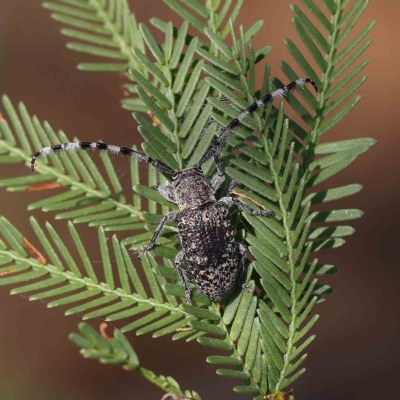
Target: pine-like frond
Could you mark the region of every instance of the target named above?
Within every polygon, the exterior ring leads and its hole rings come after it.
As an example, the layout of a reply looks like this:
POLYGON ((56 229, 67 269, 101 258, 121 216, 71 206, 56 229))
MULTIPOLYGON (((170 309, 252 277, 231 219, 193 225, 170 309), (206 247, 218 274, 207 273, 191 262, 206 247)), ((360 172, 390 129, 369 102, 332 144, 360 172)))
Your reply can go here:
MULTIPOLYGON (((297 65, 299 72, 316 80, 320 92, 317 98, 306 88, 299 89, 299 96, 288 95, 286 99, 298 117, 293 120, 287 118, 283 102, 278 108, 270 105, 242 123, 228 140, 222 157, 227 175, 239 184, 234 191, 243 201, 275 212, 275 218, 255 217, 244 214, 233 216, 239 236, 246 242, 253 257, 247 273, 249 284, 257 289, 257 295, 237 290, 222 310, 198 296, 196 307, 178 303, 185 296, 172 265, 178 246, 176 228, 170 225, 150 255, 143 259, 143 267, 151 296, 141 298, 145 285, 135 286, 130 273, 133 268, 124 247, 114 238, 117 276, 111 267, 103 229, 99 229, 105 277, 104 285, 77 287, 83 297, 63 296, 60 302, 85 300, 92 294, 108 301, 111 294, 118 296, 113 301, 120 307, 122 293, 135 301, 124 310, 105 310, 109 318, 126 318, 143 304, 145 316, 125 326, 125 330, 140 328, 137 333, 154 332, 153 337, 175 332, 174 339, 196 340, 203 345, 218 349, 218 355, 208 357, 207 362, 223 366, 216 372, 223 376, 241 379, 244 385, 234 387, 236 392, 251 394, 260 400, 268 393, 280 394, 306 371, 301 366, 306 357, 305 350, 315 337, 310 332, 318 318, 313 307, 334 289, 317 281, 317 277, 338 272, 335 266, 318 262, 314 257, 320 251, 340 247, 355 230, 346 222, 361 217, 362 211, 348 208, 318 211, 316 205, 347 197, 360 191, 362 186, 354 183, 321 191, 316 186, 343 170, 374 143, 373 139, 365 138, 320 144, 322 135, 341 121, 358 102, 359 97, 350 98, 366 78, 356 78, 367 62, 358 60, 370 42, 364 40, 374 23, 369 24, 350 41, 349 37, 367 4, 365 0, 325 2, 324 12, 311 0, 303 0, 305 12, 293 5, 295 27, 317 68, 313 67, 292 41, 286 39, 286 44, 297 65), (116 278, 121 282, 120 288, 116 290, 116 278), (191 326, 177 333, 176 328, 191 326), (317 23, 311 22, 311 14, 317 23)), ((147 25, 139 25, 142 46, 136 44, 133 53, 138 66, 130 69, 134 84, 128 84, 129 91, 139 96, 124 100, 124 107, 133 110, 145 143, 142 149, 151 157, 160 159, 172 168, 179 169, 198 163, 219 129, 257 99, 282 84, 277 79, 270 80, 270 67, 266 66, 261 91, 255 88, 255 66, 267 56, 270 46, 254 50, 249 41, 262 25, 258 22, 246 32, 242 28, 237 35, 228 19, 234 20, 243 1, 207 2, 203 5, 195 1, 164 0, 185 20, 179 29, 170 23, 154 18, 151 24, 164 33, 163 45, 159 45, 147 25), (201 32, 200 38, 188 34, 189 24, 201 32), (228 47, 224 39, 229 33, 233 44, 228 47), (147 109, 150 119, 142 114, 147 109)), ((149 187, 139 182, 137 164, 132 160, 133 206, 126 203, 119 182, 107 156, 103 157, 111 187, 99 174, 87 154, 65 154, 37 167, 40 174, 0 181, 12 190, 29 190, 57 185, 67 186, 69 190, 36 203, 30 207, 55 211, 70 209, 57 216, 113 231, 128 230, 132 235, 122 241, 138 250, 149 240, 162 212, 174 207, 159 195, 154 186, 166 179, 149 167, 149 187), (149 213, 143 213, 140 196, 149 199, 149 213)), ((98 279, 81 253, 86 278, 79 276, 79 269, 57 235, 55 244, 69 267, 68 272, 57 271, 64 266, 59 259, 52 259, 52 269, 47 271, 37 256, 29 257, 21 235, 9 223, 2 221, 8 245, 2 242, 0 256, 5 265, 0 282, 15 283, 33 279, 48 281, 56 273, 67 275, 65 287, 72 286, 67 277, 74 276, 73 284, 98 279)), ((29 161, 32 149, 67 141, 63 132, 56 135, 50 127, 29 116, 21 104, 18 114, 6 98, 4 103, 11 125, 1 120, 0 159, 3 163, 29 161)), ((289 81, 298 79, 295 69, 282 61, 281 67, 289 81)), ((50 257, 54 252, 41 232, 38 237, 50 257)), ((24 290, 42 289, 32 282, 24 290)), ((209 173, 213 167, 211 162, 204 168, 209 173)))
POLYGON ((67 43, 66 48, 91 56, 98 57, 103 61, 97 63, 87 62, 78 64, 78 69, 88 71, 127 72, 128 68, 141 69, 131 51, 132 46, 143 48, 143 43, 134 14, 130 12, 127 0, 111 0, 107 1, 97 0, 59 0, 50 2, 43 2, 43 7, 53 12, 50 17, 66 26, 61 29, 60 33, 76 41, 67 43), (107 63, 102 60, 107 59, 107 63))
MULTIPOLYGON (((317 5, 310 0, 303 1, 309 15, 296 5, 291 6, 294 14, 293 22, 296 30, 302 42, 316 66, 314 69, 308 61, 306 54, 300 52, 296 44, 289 39, 284 40, 286 45, 298 67, 302 72, 307 74, 318 82, 320 93, 318 100, 313 99, 307 91, 302 92, 302 96, 309 107, 315 112, 315 116, 310 120, 305 110, 292 96, 288 100, 294 110, 306 123, 311 129, 310 134, 306 137, 307 145, 300 152, 304 161, 302 168, 308 169, 309 179, 306 186, 314 186, 336 173, 339 161, 343 166, 348 165, 354 160, 354 148, 359 146, 350 143, 344 142, 340 148, 331 147, 331 153, 338 153, 336 158, 330 157, 326 160, 314 161, 315 155, 327 153, 323 150, 317 149, 319 138, 326 132, 334 127, 352 110, 359 100, 359 96, 350 97, 366 79, 365 75, 357 76, 369 62, 360 58, 372 41, 365 38, 374 25, 375 21, 368 23, 351 41, 349 37, 368 3, 368 0, 356 0, 350 5, 348 1, 340 0, 326 6, 331 17, 327 18, 317 5), (311 15, 319 22, 317 26, 309 20, 311 15)), ((286 62, 281 62, 281 68, 289 80, 296 75, 292 67, 286 62)), ((280 82, 275 80, 274 84, 279 86, 280 82)), ((365 150, 365 144, 359 143, 365 150)))
MULTIPOLYGON (((267 139, 261 143, 246 129, 236 129, 240 139, 230 137, 227 144, 242 151, 242 155, 230 159, 231 166, 226 169, 228 175, 243 186, 236 191, 238 195, 275 212, 282 225, 270 219, 245 216, 250 232, 245 236, 255 260, 252 266, 261 278, 261 286, 267 297, 256 306, 258 317, 253 322, 254 326, 260 326, 259 330, 251 330, 251 334, 260 339, 260 346, 247 356, 245 344, 250 331, 241 331, 244 315, 249 311, 250 324, 254 316, 248 307, 254 302, 247 300, 235 326, 239 333, 229 331, 236 341, 243 332, 242 355, 250 360, 249 365, 240 364, 234 371, 218 370, 221 375, 255 379, 250 367, 257 366, 254 372, 257 378, 264 372, 262 392, 281 392, 306 370, 299 368, 306 356, 303 352, 314 337, 308 334, 319 316, 310 317, 314 304, 323 300, 322 295, 332 293, 332 288, 324 284, 318 284, 315 275, 335 273, 336 267, 309 260, 310 253, 339 247, 344 244, 343 237, 353 234, 354 229, 347 225, 332 225, 327 223, 353 220, 363 215, 360 210, 347 209, 324 212, 313 211, 312 205, 345 197, 356 193, 361 189, 360 185, 352 184, 322 192, 306 193, 306 188, 314 186, 344 169, 376 141, 369 138, 345 141, 338 143, 317 144, 319 137, 339 122, 354 107, 357 97, 330 119, 330 114, 354 92, 366 78, 362 78, 349 86, 345 87, 360 69, 353 71, 329 91, 344 70, 343 65, 337 71, 330 55, 335 54, 343 40, 331 35, 327 42, 329 46, 326 57, 331 65, 325 68, 321 78, 301 64, 300 52, 295 54, 304 74, 317 80, 322 89, 318 100, 306 89, 299 91, 309 107, 314 111, 315 117, 290 94, 288 101, 304 122, 312 129, 310 133, 299 124, 285 119, 283 107, 278 110, 267 110, 260 116, 243 121, 245 126, 263 133, 267 139), (243 143, 243 138, 251 141, 255 147, 250 147, 243 143), (316 159, 316 155, 330 153, 334 155, 316 159), (254 351, 258 352, 259 358, 251 364, 256 358, 254 351), (310 225, 316 222, 325 222, 321 225, 310 225), (303 159, 301 166, 297 161, 299 157, 303 159), (338 92, 338 97, 331 99, 338 92)), ((233 39, 233 46, 229 49, 215 38, 214 43, 222 55, 222 63, 219 58, 211 58, 203 49, 198 52, 214 66, 205 66, 204 71, 211 77, 204 79, 219 95, 229 99, 232 105, 213 97, 208 99, 214 110, 219 110, 223 115, 214 112, 211 116, 223 126, 227 124, 226 116, 234 117, 250 103, 270 90, 268 68, 265 75, 264 86, 261 92, 256 93, 254 67, 259 56, 266 51, 255 52, 251 49, 246 53, 244 33, 239 40, 233 39), (223 62, 230 62, 237 70, 231 71, 223 66, 223 62), (248 95, 247 101, 236 94, 248 95)), ((366 2, 357 2, 343 18, 348 20, 345 30, 346 35, 356 22, 350 16, 357 8, 356 19, 365 7, 366 2)), ((199 342, 222 349, 235 351, 223 341, 209 341, 204 336, 199 342)), ((342 5, 338 3, 338 8, 331 6, 337 16, 332 18, 342 29, 345 24, 337 15, 343 15, 342 5)), ((258 389, 250 384, 235 390, 256 394, 258 389)), ((359 35, 343 51, 347 54, 361 40, 359 35)), ((323 19, 311 2, 305 2, 309 9, 323 19)), ((314 47, 307 41, 308 47, 318 62, 314 47)), ((363 30, 362 37, 373 27, 372 22, 363 30)), ((229 326, 234 320, 224 316, 224 322, 229 326)), ((309 24, 308 29, 321 41, 315 30, 309 24)), ((290 81, 299 77, 293 73, 287 75, 290 81)), ((211 332, 211 327, 204 327, 205 331, 211 332)), ((229 364, 234 361, 218 359, 229 364)), ((277 88, 283 83, 275 81, 277 88)), ((235 311, 227 314, 235 316, 235 311)))
MULTIPOLYGON (((288 102, 303 122, 300 124, 285 118, 283 103, 278 110, 270 106, 254 118, 245 120, 244 124, 250 129, 245 137, 254 144, 251 148, 233 136, 226 141, 233 148, 240 149, 242 154, 230 158, 226 173, 241 185, 235 192, 245 200, 275 212, 277 220, 244 215, 245 237, 255 261, 250 265, 257 272, 265 298, 260 299, 257 308, 261 353, 268 367, 264 366, 268 392, 281 393, 306 370, 299 367, 306 358, 304 351, 314 338, 309 332, 319 317, 312 314, 313 306, 333 290, 327 285, 317 283, 316 275, 335 273, 337 268, 330 265, 318 264, 317 260, 310 259, 312 253, 339 247, 345 243, 343 237, 353 234, 354 228, 336 223, 359 218, 363 213, 359 210, 350 209, 325 211, 314 211, 314 205, 350 196, 362 190, 360 185, 352 184, 319 192, 314 187, 342 170, 374 144, 375 140, 367 138, 328 143, 319 143, 320 136, 339 123, 351 110, 360 98, 349 99, 366 77, 351 81, 362 68, 350 68, 368 45, 368 41, 356 48, 375 23, 368 24, 356 38, 342 48, 342 43, 357 21, 366 5, 367 1, 356 1, 346 12, 344 3, 338 1, 327 6, 333 15, 330 23, 312 1, 303 1, 306 7, 329 32, 328 40, 297 7, 293 6, 296 16, 294 22, 299 35, 322 72, 322 76, 311 68, 305 58, 289 39, 285 42, 303 73, 316 81, 321 91, 317 99, 305 88, 298 91, 306 103, 306 107, 292 95, 288 95, 288 102), (259 131, 264 139, 260 141, 250 133, 255 130, 259 131)), ((248 54, 248 63, 243 62, 240 78, 232 82, 223 74, 210 76, 204 80, 230 100, 230 104, 212 98, 208 101, 221 113, 212 115, 221 125, 226 125, 225 115, 235 117, 254 100, 250 97, 246 103, 236 92, 254 94, 254 73, 252 69, 254 53, 250 47, 248 54)), ((281 67, 291 82, 299 77, 285 62, 281 67)), ((267 67, 262 89, 257 98, 269 91, 269 71, 267 67)), ((283 86, 282 82, 273 79, 276 89, 283 86)))
POLYGON ((105 331, 107 327, 105 323, 101 324, 100 329, 100 333, 86 323, 79 323, 79 333, 71 333, 69 336, 70 340, 80 348, 80 353, 86 358, 99 360, 100 363, 118 365, 126 370, 135 372, 163 390, 171 394, 182 397, 184 396, 196 400, 201 400, 199 394, 193 391, 188 391, 183 392, 176 380, 169 376, 157 375, 153 372, 141 366, 137 355, 125 336, 119 329, 114 329, 114 337, 108 337, 105 331))
MULTIPOLYGON (((240 83, 242 78, 240 65, 247 65, 245 58, 244 47, 263 24, 258 23, 246 32, 241 30, 241 44, 232 50, 223 43, 225 29, 221 30, 205 28, 204 32, 210 43, 206 44, 202 41, 187 34, 188 24, 186 20, 178 30, 170 22, 166 23, 158 19, 152 19, 152 24, 165 33, 164 46, 156 47, 149 30, 142 25, 141 30, 149 51, 155 58, 155 62, 135 48, 134 52, 150 76, 153 84, 148 81, 138 71, 130 71, 137 85, 136 91, 142 101, 148 108, 150 114, 160 125, 156 127, 139 113, 133 114, 139 125, 139 129, 146 142, 145 151, 152 157, 160 159, 173 168, 181 168, 194 165, 199 161, 211 143, 218 129, 218 125, 212 123, 214 101, 204 105, 207 97, 211 95, 225 95, 223 84, 245 94, 248 87, 243 89, 240 83), (202 79, 204 72, 221 79, 221 85, 217 85, 217 80, 202 79), (215 66, 205 63, 210 60, 215 66)), ((267 46, 254 54, 252 68, 267 56, 271 48, 267 46)), ((213 11, 207 3, 208 23, 211 24, 213 11)), ((249 138, 249 134, 238 128, 237 130, 243 139, 249 138)), ((233 25, 230 21, 228 30, 234 38, 233 25)), ((221 13, 228 11, 223 7, 221 13)), ((243 98, 241 104, 246 104, 243 98)), ((217 99, 211 98, 217 103, 217 99)), ((206 170, 210 170, 210 164, 206 170)), ((216 118, 217 122, 222 123, 216 118)))
MULTIPOLYGON (((137 186, 137 193, 124 193, 120 180, 108 155, 104 153, 101 158, 105 168, 106 176, 102 176, 89 154, 85 152, 67 152, 41 161, 37 168, 38 173, 33 174, 28 170, 24 176, 0 180, 0 186, 6 187, 10 191, 41 191, 44 198, 29 205, 28 209, 41 209, 46 212, 56 212, 56 218, 71 220, 75 223, 87 223, 93 227, 103 226, 106 231, 121 232, 135 232, 142 233, 146 222, 141 218, 143 210, 140 193, 147 192, 155 193, 154 199, 160 202, 161 196, 155 191, 140 184, 139 164, 136 159, 130 159, 131 184, 137 186), (55 189, 58 193, 54 195, 55 189)), ((17 110, 6 95, 2 99, 6 118, 0 119, 0 146, 1 150, 0 163, 22 163, 28 165, 35 149, 61 142, 69 142, 68 138, 64 132, 60 131, 56 133, 49 123, 40 121, 36 116, 30 116, 23 103, 19 103, 17 110)), ((160 183, 165 182, 165 178, 152 169, 148 169, 148 184, 153 187, 160 183)), ((157 203, 149 201, 148 210, 153 213, 157 213, 157 203)), ((126 238, 126 242, 133 243, 131 236, 126 238)), ((163 202, 170 207, 175 207, 169 203, 163 202)))
MULTIPOLYGON (((69 221, 68 226, 72 239, 79 254, 80 260, 75 260, 65 242, 53 227, 47 222, 46 233, 32 216, 30 222, 39 242, 44 250, 43 254, 27 241, 19 231, 3 217, 0 221, 0 259, 2 266, 0 273, 0 286, 20 284, 10 294, 30 293, 29 300, 44 300, 49 302, 47 307, 71 306, 65 311, 66 315, 80 314, 84 320, 102 317, 107 321, 127 320, 122 328, 123 332, 136 330, 138 335, 152 332, 154 338, 179 332, 179 328, 187 326, 189 322, 198 318, 182 309, 175 294, 163 293, 162 287, 169 285, 163 275, 156 275, 153 270, 159 271, 154 257, 150 254, 143 257, 141 269, 143 273, 139 273, 124 245, 119 242, 115 235, 112 238, 113 256, 111 257, 106 235, 102 226, 98 230, 99 244, 103 267, 101 272, 94 268, 88 256, 83 242, 73 224, 69 221), (144 278, 139 277, 144 273, 144 278)), ((210 302, 195 294, 194 299, 202 308, 210 302)))

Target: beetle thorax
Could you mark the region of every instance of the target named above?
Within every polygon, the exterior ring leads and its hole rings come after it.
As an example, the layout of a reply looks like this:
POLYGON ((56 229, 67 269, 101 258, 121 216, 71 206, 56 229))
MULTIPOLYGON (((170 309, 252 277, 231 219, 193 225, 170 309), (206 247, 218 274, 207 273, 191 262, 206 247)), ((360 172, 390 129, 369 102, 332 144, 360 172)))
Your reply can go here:
POLYGON ((215 201, 214 192, 212 188, 205 178, 201 170, 196 168, 179 171, 174 177, 174 181, 173 183, 175 195, 175 199, 180 210, 184 210, 192 206, 199 206, 211 201, 215 201))

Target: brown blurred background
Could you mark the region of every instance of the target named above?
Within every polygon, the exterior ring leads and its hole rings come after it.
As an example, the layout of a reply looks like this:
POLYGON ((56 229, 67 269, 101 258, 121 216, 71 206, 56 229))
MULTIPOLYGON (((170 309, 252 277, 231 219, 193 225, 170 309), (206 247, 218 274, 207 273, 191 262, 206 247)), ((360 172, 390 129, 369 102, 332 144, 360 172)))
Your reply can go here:
MULTIPOLYGON (((321 255, 324 261, 338 266, 341 273, 324 281, 335 286, 336 292, 315 310, 322 316, 314 329, 318 337, 309 348, 309 357, 306 363, 307 372, 294 386, 297 400, 364 399, 395 399, 399 374, 399 284, 400 272, 398 243, 400 235, 399 189, 400 111, 399 47, 400 35, 400 5, 397 0, 373 1, 358 24, 357 33, 373 18, 379 22, 370 35, 375 40, 365 54, 372 60, 365 71, 369 78, 359 91, 363 98, 353 112, 323 139, 328 141, 359 137, 375 137, 379 143, 328 184, 332 187, 358 182, 364 185, 362 193, 338 203, 337 207, 359 208, 365 211, 364 218, 353 223, 357 231, 342 248, 321 255)), ((39 1, 18 0, 8 1, 0 2, 0 92, 8 94, 14 103, 23 100, 29 111, 50 122, 55 129, 62 129, 71 137, 76 136, 84 140, 102 140, 122 144, 141 143, 131 115, 119 107, 122 80, 117 75, 78 72, 74 66, 81 61, 92 61, 91 57, 65 50, 67 39, 58 33, 60 25, 49 18, 49 12, 41 8, 39 1)), ((77 330, 78 316, 64 318, 62 308, 47 309, 44 303, 30 303, 23 296, 9 297, 9 288, 1 288, 0 293, 0 399, 54 399, 99 400, 111 397, 116 400, 136 399, 157 400, 163 394, 144 380, 117 367, 101 365, 94 361, 82 359, 77 348, 66 339, 69 333, 77 330)), ((138 337, 131 333, 128 337, 138 353, 143 365, 161 374, 171 374, 185 388, 197 390, 205 400, 241 398, 231 391, 233 381, 217 377, 214 368, 203 361, 208 350, 194 343, 188 345, 172 342, 169 337, 153 340, 150 336, 138 337)), ((292 26, 289 1, 247 0, 238 21, 248 27, 257 19, 261 18, 267 21, 255 40, 255 48, 270 44, 275 48, 267 60, 272 64, 273 74, 284 79, 277 62, 282 59, 291 60, 283 42, 285 36, 299 42, 292 26)), ((0 190, 1 213, 11 220, 29 238, 34 239, 27 219, 32 213, 41 221, 52 221, 53 215, 26 211, 27 204, 42 197, 40 193, 23 195, 0 190)), ((166 5, 156 0, 129 0, 130 5, 140 21, 146 22, 152 16, 179 21, 166 5)), ((95 261, 100 258, 96 248, 96 231, 82 226, 80 231, 85 233, 95 261)), ((26 167, 1 165, 0 177, 26 174, 26 167)), ((126 163, 116 160, 118 174, 127 173, 126 163)), ((63 229, 65 223, 57 222, 55 227, 63 229)))

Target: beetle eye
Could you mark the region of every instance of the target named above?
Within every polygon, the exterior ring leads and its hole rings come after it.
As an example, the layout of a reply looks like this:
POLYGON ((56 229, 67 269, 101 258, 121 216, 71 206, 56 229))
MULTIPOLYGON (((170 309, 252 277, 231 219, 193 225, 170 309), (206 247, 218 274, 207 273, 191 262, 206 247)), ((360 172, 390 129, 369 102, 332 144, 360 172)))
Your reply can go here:
POLYGON ((172 179, 175 180, 178 178, 178 173, 174 173, 172 176, 172 179))

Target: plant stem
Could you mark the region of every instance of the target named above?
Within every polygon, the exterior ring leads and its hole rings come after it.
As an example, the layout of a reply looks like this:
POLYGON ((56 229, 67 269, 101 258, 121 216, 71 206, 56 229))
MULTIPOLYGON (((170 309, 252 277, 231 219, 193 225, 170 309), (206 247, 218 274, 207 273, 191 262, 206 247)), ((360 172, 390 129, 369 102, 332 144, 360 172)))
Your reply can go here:
POLYGON ((230 357, 236 358, 242 362, 242 368, 241 366, 242 371, 248 374, 248 379, 245 385, 251 386, 258 389, 261 395, 262 391, 258 383, 256 383, 252 377, 252 374, 248 371, 243 363, 241 356, 238 354, 235 342, 231 338, 227 326, 223 322, 219 307, 214 303, 209 306, 209 310, 217 314, 221 317, 218 325, 217 326, 221 328, 225 331, 225 337, 220 339, 222 340, 230 345, 232 349, 230 352, 230 357))
MULTIPOLYGON (((35 168, 44 174, 52 174, 57 180, 60 183, 64 186, 70 188, 84 190, 88 197, 98 198, 100 200, 106 200, 114 204, 117 210, 124 210, 129 211, 130 215, 136 217, 141 215, 141 210, 136 209, 133 205, 125 204, 114 198, 110 197, 109 193, 106 193, 92 188, 86 184, 75 180, 75 179, 68 175, 62 173, 55 168, 43 164, 35 168)), ((4 140, 0 140, 0 148, 5 148, 11 154, 19 157, 24 160, 26 165, 30 165, 31 156, 26 153, 22 150, 14 147, 4 140)))
POLYGON ((296 314, 295 312, 297 304, 297 300, 295 294, 296 292, 297 280, 295 276, 295 265, 293 258, 294 243, 292 243, 291 231, 288 225, 288 220, 289 216, 286 209, 284 206, 284 195, 279 183, 279 171, 276 171, 274 161, 272 156, 269 152, 266 145, 267 155, 268 153, 270 169, 274 179, 275 185, 275 189, 278 195, 278 199, 282 217, 282 221, 285 234, 286 244, 288 251, 288 262, 290 270, 289 278, 292 286, 290 291, 292 303, 291 306, 291 313, 292 319, 289 325, 289 337, 287 340, 287 350, 285 355, 284 353, 284 367, 281 371, 279 380, 276 385, 273 391, 279 393, 281 385, 285 377, 285 372, 289 365, 289 359, 293 346, 292 342, 296 331, 294 327, 296 320, 296 314))
POLYGON ((323 73, 321 81, 323 86, 319 88, 318 105, 314 119, 315 123, 310 134, 311 138, 308 143, 306 156, 302 165, 302 169, 307 180, 310 174, 308 167, 315 157, 315 150, 318 144, 320 135, 318 131, 321 125, 324 121, 323 111, 325 110, 328 99, 326 95, 330 87, 331 80, 331 76, 334 70, 335 65, 333 61, 337 52, 336 43, 340 30, 340 22, 342 14, 342 0, 337 0, 337 9, 331 20, 333 28, 333 32, 329 37, 329 43, 330 49, 325 58, 327 67, 325 72, 323 73))
POLYGON ((144 298, 137 294, 133 293, 128 294, 119 288, 113 290, 103 283, 96 283, 91 279, 87 277, 79 277, 69 271, 62 271, 54 265, 50 264, 43 265, 42 263, 32 258, 27 258, 20 255, 14 251, 8 250, 0 250, 0 256, 4 256, 6 258, 12 257, 13 261, 17 264, 28 264, 33 270, 38 271, 46 270, 53 277, 62 277, 71 283, 79 283, 84 285, 88 289, 96 289, 100 291, 102 295, 106 296, 109 295, 117 295, 122 300, 130 300, 140 304, 147 304, 160 309, 166 309, 171 312, 178 313, 188 316, 192 316, 178 307, 175 307, 168 303, 158 303, 155 299, 149 298, 144 298))
POLYGON ((104 9, 104 6, 97 0, 89 0, 89 4, 93 6, 96 10, 99 17, 103 19, 104 27, 110 30, 112 34, 112 39, 118 44, 120 48, 120 52, 128 58, 128 62, 129 68, 137 68, 137 63, 131 50, 132 45, 125 40, 124 36, 120 34, 116 28, 115 24, 113 23, 108 14, 104 9))

